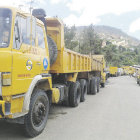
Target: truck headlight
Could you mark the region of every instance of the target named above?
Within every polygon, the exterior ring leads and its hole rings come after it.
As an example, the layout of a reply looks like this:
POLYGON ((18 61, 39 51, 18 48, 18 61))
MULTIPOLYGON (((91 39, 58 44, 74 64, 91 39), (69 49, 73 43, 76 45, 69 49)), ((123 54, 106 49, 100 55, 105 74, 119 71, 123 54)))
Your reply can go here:
POLYGON ((5 86, 10 86, 11 84, 11 73, 9 72, 3 72, 2 75, 2 85, 5 86))

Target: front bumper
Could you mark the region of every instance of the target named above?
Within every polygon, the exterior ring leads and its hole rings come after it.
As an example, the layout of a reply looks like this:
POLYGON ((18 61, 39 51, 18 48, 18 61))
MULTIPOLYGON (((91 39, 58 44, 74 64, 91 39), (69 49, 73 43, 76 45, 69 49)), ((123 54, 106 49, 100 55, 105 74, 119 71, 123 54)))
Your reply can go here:
POLYGON ((5 111, 6 113, 5 108, 5 101, 0 100, 0 118, 4 118, 5 116, 5 111))
POLYGON ((8 117, 11 113, 10 114, 11 104, 9 103, 4 102, 6 101, 0 100, 0 101, 0 118, 6 118, 7 115, 8 117))

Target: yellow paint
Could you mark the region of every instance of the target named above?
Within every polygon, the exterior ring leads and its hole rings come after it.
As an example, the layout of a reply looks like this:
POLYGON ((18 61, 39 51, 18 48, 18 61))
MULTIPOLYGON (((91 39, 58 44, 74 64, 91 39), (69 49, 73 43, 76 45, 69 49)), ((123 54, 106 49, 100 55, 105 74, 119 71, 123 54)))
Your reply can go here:
POLYGON ((118 71, 118 67, 109 67, 109 70, 110 74, 115 75, 116 75, 118 71))
POLYGON ((58 103, 60 98, 60 93, 58 88, 52 88, 52 103, 58 103))
POLYGON ((94 71, 102 71, 103 67, 103 63, 97 58, 97 55, 93 55, 91 56, 92 60, 91 70, 94 71))
POLYGON ((2 111, 4 115, 5 113, 5 101, 0 100, 0 106, 2 107, 2 111))
POLYGON ((11 102, 11 113, 13 114, 14 113, 18 113, 22 112, 23 103, 24 99, 24 97, 18 97, 20 98, 12 99, 11 102))
POLYGON ((67 78, 67 81, 76 82, 78 73, 72 73, 74 74, 69 74, 67 78))
POLYGON ((101 83, 105 83, 106 81, 106 73, 104 72, 102 73, 101 74, 101 83))
POLYGON ((106 81, 106 73, 104 71, 106 67, 106 64, 105 59, 103 55, 92 55, 92 66, 91 66, 93 71, 100 71, 101 73, 101 83, 105 83, 106 81))

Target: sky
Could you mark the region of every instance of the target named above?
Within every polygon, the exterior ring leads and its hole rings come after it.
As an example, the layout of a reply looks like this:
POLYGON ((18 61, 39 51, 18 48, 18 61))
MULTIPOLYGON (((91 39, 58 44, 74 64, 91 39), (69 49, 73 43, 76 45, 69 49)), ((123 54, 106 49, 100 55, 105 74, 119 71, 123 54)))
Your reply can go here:
MULTIPOLYGON (((70 26, 74 25, 79 26, 84 26, 92 24, 95 25, 105 25, 115 27, 120 29, 128 34, 137 38, 140 39, 140 1, 138 0, 115 0, 117 1, 111 0, 34 0, 35 1, 31 5, 35 8, 42 8, 46 10, 47 16, 57 16, 61 18, 64 22, 65 24, 70 26)), ((30 5, 31 0, 0 0, 0 6, 4 5, 20 7, 24 10, 28 10, 30 5)))

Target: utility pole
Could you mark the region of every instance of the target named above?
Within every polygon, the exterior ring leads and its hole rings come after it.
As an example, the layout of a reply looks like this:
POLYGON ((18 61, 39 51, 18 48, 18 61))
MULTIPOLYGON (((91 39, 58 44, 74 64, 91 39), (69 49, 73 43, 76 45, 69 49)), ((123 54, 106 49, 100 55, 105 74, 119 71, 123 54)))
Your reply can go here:
POLYGON ((32 5, 34 2, 34 0, 31 0, 30 2, 30 6, 29 11, 30 9, 30 15, 32 13, 32 9, 33 9, 32 5))

